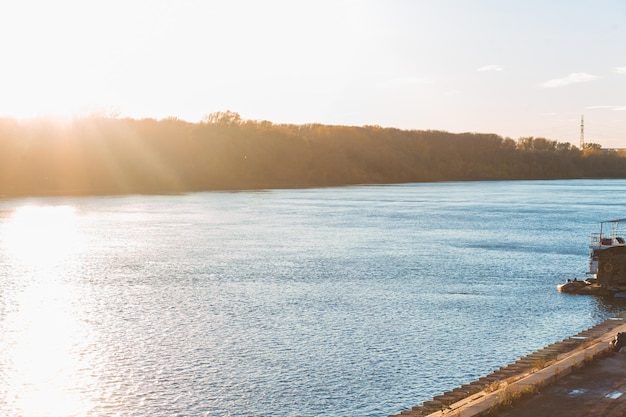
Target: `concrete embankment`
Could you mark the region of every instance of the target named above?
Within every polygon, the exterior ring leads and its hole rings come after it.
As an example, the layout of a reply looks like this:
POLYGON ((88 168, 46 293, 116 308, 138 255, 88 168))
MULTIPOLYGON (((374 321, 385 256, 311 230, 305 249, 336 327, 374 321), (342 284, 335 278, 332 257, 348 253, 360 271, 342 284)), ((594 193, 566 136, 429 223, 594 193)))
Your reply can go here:
POLYGON ((481 415, 497 406, 504 401, 509 401, 513 398, 522 394, 535 392, 541 387, 555 382, 569 373, 608 351, 611 342, 617 333, 626 331, 626 312, 625 312, 566 339, 555 343, 524 357, 509 365, 501 368, 482 378, 443 394, 392 417, 407 416, 415 417, 438 416, 471 417, 481 415))

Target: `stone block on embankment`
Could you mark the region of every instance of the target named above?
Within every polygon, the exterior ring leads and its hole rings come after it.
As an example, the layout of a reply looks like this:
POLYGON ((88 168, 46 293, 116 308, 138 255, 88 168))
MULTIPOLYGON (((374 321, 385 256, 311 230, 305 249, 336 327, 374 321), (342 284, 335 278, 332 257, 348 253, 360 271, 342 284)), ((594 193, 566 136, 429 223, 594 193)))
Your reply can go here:
POLYGON ((542 386, 547 383, 555 381, 570 372, 573 367, 577 367, 591 357, 609 349, 609 342, 615 335, 610 333, 616 330, 626 331, 626 312, 619 316, 607 320, 574 336, 552 344, 492 373, 473 382, 436 397, 432 400, 390 417, 405 415, 420 417, 429 415, 438 417, 452 413, 461 417, 469 417, 476 416, 485 411, 497 400, 498 389, 488 393, 483 391, 486 387, 498 382, 505 382, 510 385, 522 387, 527 386, 542 386), (553 363, 540 370, 542 363, 553 363))

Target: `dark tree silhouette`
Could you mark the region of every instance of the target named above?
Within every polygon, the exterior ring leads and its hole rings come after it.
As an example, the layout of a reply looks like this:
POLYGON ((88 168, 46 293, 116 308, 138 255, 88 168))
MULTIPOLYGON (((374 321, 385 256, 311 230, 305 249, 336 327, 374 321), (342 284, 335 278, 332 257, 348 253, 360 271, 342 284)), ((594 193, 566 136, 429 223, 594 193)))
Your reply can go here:
POLYGON ((73 195, 139 193, 170 193, 209 190, 310 187, 356 184, 444 181, 580 178, 586 177, 626 178, 626 155, 622 152, 602 150, 599 145, 589 144, 581 150, 570 144, 542 138, 524 137, 516 141, 493 134, 406 130, 376 126, 335 126, 316 124, 294 125, 244 120, 234 111, 212 113, 199 123, 190 123, 174 118, 141 120, 98 117, 79 118, 66 123, 43 119, 23 121, 8 118, 0 119, 0 195, 73 195))

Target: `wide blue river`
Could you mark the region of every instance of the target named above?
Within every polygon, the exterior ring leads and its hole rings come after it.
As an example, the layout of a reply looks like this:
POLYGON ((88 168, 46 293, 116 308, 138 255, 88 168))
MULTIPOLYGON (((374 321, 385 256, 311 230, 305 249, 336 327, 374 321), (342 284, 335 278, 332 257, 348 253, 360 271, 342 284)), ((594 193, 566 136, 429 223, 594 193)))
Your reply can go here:
POLYGON ((571 181, 445 183, 177 195, 68 198, 0 199, 0 415, 29 417, 112 416, 386 416, 414 406, 445 391, 474 380, 529 353, 593 325, 626 307, 593 297, 559 294, 555 286, 569 277, 585 278, 590 233, 597 231, 599 221, 626 216, 626 180, 577 180, 571 181))

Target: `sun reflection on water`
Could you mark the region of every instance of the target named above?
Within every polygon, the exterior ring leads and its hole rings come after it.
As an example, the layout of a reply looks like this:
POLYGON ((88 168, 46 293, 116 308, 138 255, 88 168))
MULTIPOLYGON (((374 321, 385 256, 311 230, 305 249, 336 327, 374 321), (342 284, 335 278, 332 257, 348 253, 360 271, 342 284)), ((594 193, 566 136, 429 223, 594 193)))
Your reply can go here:
POLYGON ((76 254, 85 245, 77 225, 78 217, 75 207, 69 206, 23 206, 16 210, 6 224, 3 232, 4 242, 7 250, 15 259, 31 266, 41 272, 46 272, 45 269, 63 262, 70 256, 76 254))
POLYGON ((0 401, 0 411, 24 417, 39 416, 49 417, 86 415, 91 406, 84 389, 92 384, 89 380, 91 376, 84 352, 89 342, 89 330, 81 319, 81 291, 71 264, 76 262, 85 245, 78 226, 78 216, 75 208, 68 206, 26 206, 18 209, 0 225, 1 251, 4 255, 9 277, 3 277, 6 288, 2 301, 5 305, 7 314, 0 318, 1 341, 0 392, 5 399, 0 401))

